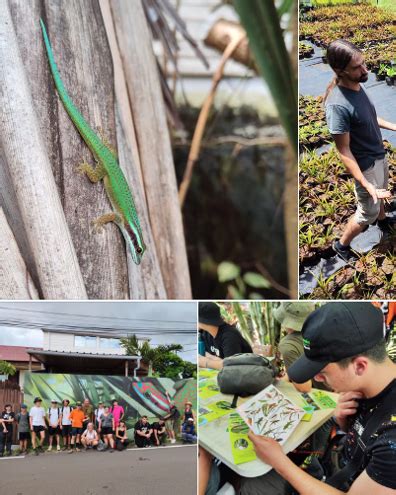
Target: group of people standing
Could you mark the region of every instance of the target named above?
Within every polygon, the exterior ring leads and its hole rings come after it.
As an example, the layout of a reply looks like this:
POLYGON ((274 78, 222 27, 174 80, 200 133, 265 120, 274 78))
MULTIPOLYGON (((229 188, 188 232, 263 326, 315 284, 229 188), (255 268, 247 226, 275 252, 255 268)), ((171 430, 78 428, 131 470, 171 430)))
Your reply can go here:
MULTIPOLYGON (((42 405, 41 397, 35 397, 33 406, 29 412, 26 404, 21 404, 21 410, 16 416, 10 404, 6 404, 0 419, 0 457, 4 455, 11 455, 11 449, 14 424, 18 427, 20 454, 26 454, 28 450, 28 442, 30 438, 34 454, 38 455, 44 452, 43 444, 48 430, 48 451, 56 448, 57 451, 66 450, 71 453, 95 447, 99 450, 124 450, 130 442, 128 438, 127 427, 124 421, 125 412, 123 407, 119 405, 117 400, 113 400, 110 406, 100 401, 95 410, 89 399, 79 402, 72 406, 69 399, 64 399, 60 405, 56 399, 51 401, 51 406, 46 410, 42 405), (61 448, 61 437, 64 441, 61 448)), ((150 425, 147 416, 142 416, 135 426, 135 442, 137 447, 158 446, 163 445, 166 437, 170 438, 170 443, 176 443, 176 425, 180 417, 180 413, 175 405, 170 402, 169 413, 150 425)), ((192 443, 196 441, 195 420, 192 410, 192 403, 187 401, 185 405, 185 410, 180 433, 184 441, 192 443)))
POLYGON ((95 410, 89 399, 85 399, 83 403, 79 402, 72 406, 69 399, 64 399, 60 405, 56 399, 51 401, 51 405, 46 411, 42 405, 41 397, 35 397, 34 406, 28 411, 26 404, 22 404, 20 413, 15 416, 10 405, 5 406, 6 420, 4 412, 0 420, 3 427, 2 437, 6 437, 3 442, 0 438, 0 455, 3 455, 4 445, 6 446, 6 452, 10 453, 13 429, 13 423, 17 422, 21 454, 27 453, 28 441, 30 437, 33 449, 36 455, 44 451, 43 447, 47 429, 49 438, 47 451, 51 451, 56 444, 56 450, 61 451, 61 436, 63 440, 63 450, 68 450, 69 453, 81 451, 81 447, 88 448, 97 447, 101 441, 112 451, 115 448, 122 451, 127 445, 127 429, 125 424, 122 420, 124 415, 124 410, 115 399, 110 406, 100 402, 95 410))

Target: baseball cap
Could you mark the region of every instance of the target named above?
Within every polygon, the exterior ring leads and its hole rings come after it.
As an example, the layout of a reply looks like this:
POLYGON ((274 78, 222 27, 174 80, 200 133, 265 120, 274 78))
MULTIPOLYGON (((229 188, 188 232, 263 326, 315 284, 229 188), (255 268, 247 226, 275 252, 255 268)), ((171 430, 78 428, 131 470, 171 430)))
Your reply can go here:
POLYGON ((21 409, 26 409, 27 407, 27 405, 25 404, 21 404, 21 409))
POLYGON ((82 405, 81 401, 77 401, 76 404, 77 406, 81 406, 82 405))
POLYGON ((188 422, 192 422, 195 420, 192 418, 188 418, 187 422, 188 420, 188 422))
POLYGON ((199 314, 198 319, 200 323, 217 326, 224 324, 224 321, 221 316, 220 311, 220 307, 216 303, 210 302, 199 303, 199 314))
POLYGON ((274 316, 279 323, 280 323, 282 327, 287 328, 300 332, 307 317, 311 313, 315 310, 315 303, 295 302, 284 302, 279 305, 274 312, 274 316))
POLYGON ((311 379, 330 363, 334 362, 363 353, 373 347, 384 338, 384 321, 382 312, 369 302, 330 302, 320 307, 308 316, 303 326, 302 331, 304 350, 304 354, 288 368, 288 375, 290 380, 296 383, 303 383, 311 379))
POLYGON ((52 402, 50 403, 57 403, 59 402, 55 399, 50 401, 52 402))
POLYGON ((33 402, 35 403, 39 402, 42 402, 42 399, 40 397, 36 397, 33 402))

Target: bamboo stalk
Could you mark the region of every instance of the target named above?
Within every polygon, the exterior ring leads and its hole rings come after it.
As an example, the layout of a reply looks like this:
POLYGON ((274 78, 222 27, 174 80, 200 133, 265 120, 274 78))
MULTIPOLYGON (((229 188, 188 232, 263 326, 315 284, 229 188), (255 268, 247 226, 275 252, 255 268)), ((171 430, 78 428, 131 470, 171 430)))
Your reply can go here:
POLYGON ((0 208, 0 299, 39 299, 38 292, 30 275, 27 269, 18 247, 17 243, 9 225, 8 225, 6 217, 2 208, 0 208))
POLYGON ((35 262, 43 296, 50 299, 86 299, 86 292, 77 259, 69 232, 45 147, 39 132, 40 126, 37 120, 25 71, 19 51, 14 26, 7 3, 0 1, 0 88, 0 106, 2 110, 2 118, 0 122, 0 132, 6 165, 8 166, 27 236, 35 262))
POLYGON ((194 167, 199 155, 202 139, 205 129, 210 109, 212 105, 217 88, 222 78, 226 62, 228 61, 234 51, 245 37, 245 32, 240 32, 232 38, 224 51, 222 57, 214 75, 213 76, 209 93, 204 102, 200 111, 197 123, 195 128, 190 150, 186 167, 184 173, 182 181, 179 188, 179 199, 181 207, 183 206, 191 180, 194 167))

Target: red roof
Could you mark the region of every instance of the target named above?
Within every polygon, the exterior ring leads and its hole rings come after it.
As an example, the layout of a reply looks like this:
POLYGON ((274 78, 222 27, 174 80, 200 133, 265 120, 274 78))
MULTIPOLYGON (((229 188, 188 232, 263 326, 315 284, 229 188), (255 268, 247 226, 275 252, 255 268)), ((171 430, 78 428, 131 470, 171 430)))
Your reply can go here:
MULTIPOLYGON (((29 362, 29 354, 25 351, 28 349, 38 349, 42 350, 42 348, 31 347, 17 346, 10 346, 0 345, 0 360, 3 360, 11 362, 29 362)), ((32 356, 32 362, 38 362, 38 360, 32 356)))

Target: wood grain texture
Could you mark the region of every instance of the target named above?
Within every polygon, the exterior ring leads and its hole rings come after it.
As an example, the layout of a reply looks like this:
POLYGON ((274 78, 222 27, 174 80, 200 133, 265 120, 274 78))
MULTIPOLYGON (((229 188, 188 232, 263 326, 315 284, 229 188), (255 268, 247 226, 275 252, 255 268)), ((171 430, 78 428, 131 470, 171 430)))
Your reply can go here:
MULTIPOLYGON (((143 20, 145 38, 133 38, 135 53, 143 47, 151 56, 148 66, 144 57, 138 61, 144 65, 144 71, 137 71, 141 79, 149 74, 151 92, 158 101, 154 105, 158 125, 152 130, 151 119, 135 120, 131 110, 131 96, 127 88, 117 37, 108 0, 102 1, 103 17, 100 0, 70 1, 40 0, 31 3, 24 0, 10 0, 1 4, 2 37, 0 51, 8 56, 1 60, 4 85, 0 103, 5 103, 0 126, 7 149, 0 163, 0 200, 23 257, 42 298, 141 299, 190 298, 191 292, 180 210, 177 203, 176 182, 164 107, 149 35, 141 6, 137 18, 134 12, 130 20, 137 28, 143 20), (112 224, 106 225, 103 233, 97 235, 92 228, 92 220, 110 211, 111 207, 102 183, 94 184, 76 173, 77 166, 84 160, 93 163, 93 157, 69 118, 57 93, 50 73, 39 24, 40 16, 44 20, 61 77, 72 100, 93 129, 101 132, 112 147, 118 146, 120 162, 133 192, 147 248, 141 266, 136 266, 126 252, 125 243, 118 228, 112 224), (18 87, 19 100, 12 95, 13 85, 18 87), (143 146, 137 145, 142 136, 148 134, 143 146), (33 232, 30 225, 34 218, 37 228, 33 232), (43 287, 43 269, 47 278, 43 287), (14 66, 7 76, 8 65, 14 66), (50 283, 56 269, 57 277, 50 283), (153 160, 156 165, 148 172, 153 160), (75 279, 72 284, 68 277, 75 279)), ((122 25, 129 39, 130 24, 122 25)), ((137 84, 145 87, 146 79, 137 84)))
POLYGON ((0 299, 8 299, 13 300, 20 299, 24 300, 31 299, 39 299, 38 292, 30 275, 27 270, 26 266, 19 250, 17 243, 9 225, 8 225, 6 217, 2 208, 0 208, 0 299))
POLYGON ((53 176, 46 148, 39 130, 38 118, 33 105, 34 95, 30 92, 29 82, 30 78, 18 47, 18 43, 10 11, 6 2, 0 2, 0 106, 1 110, 0 131, 3 156, 3 163, 8 167, 9 175, 17 201, 27 239, 33 254, 43 297, 51 299, 86 299, 86 293, 83 281, 53 176))
POLYGON ((114 82, 116 113, 117 139, 120 164, 129 183, 133 185, 133 192, 138 209, 139 217, 145 241, 148 247, 145 253, 140 266, 134 264, 130 255, 128 255, 128 268, 130 295, 130 299, 166 299, 167 296, 161 271, 155 243, 149 220, 140 160, 136 138, 129 101, 127 88, 121 59, 117 43, 109 1, 105 0, 99 0, 112 56, 114 71, 114 82))
POLYGON ((177 186, 164 105, 150 36, 140 0, 112 0, 110 4, 112 12, 117 40, 128 88, 128 93, 137 140, 150 221, 168 298, 173 299, 182 299, 191 298, 191 291, 181 213, 178 201, 177 186))

